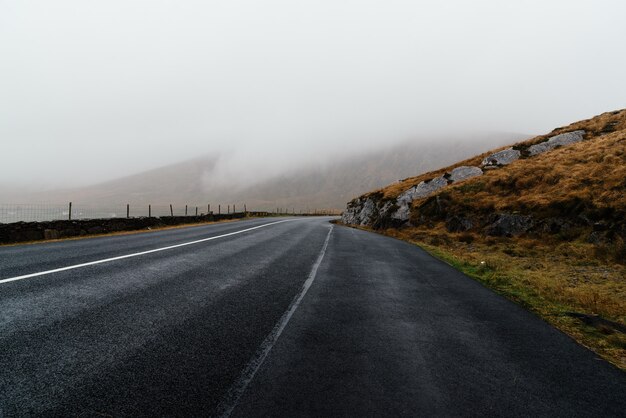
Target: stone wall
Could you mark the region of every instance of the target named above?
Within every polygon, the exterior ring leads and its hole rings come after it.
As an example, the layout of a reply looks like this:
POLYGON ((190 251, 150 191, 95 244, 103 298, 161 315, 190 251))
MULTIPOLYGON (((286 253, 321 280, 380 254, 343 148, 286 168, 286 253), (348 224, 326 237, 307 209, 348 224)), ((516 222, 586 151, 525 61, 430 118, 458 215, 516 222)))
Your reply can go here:
POLYGON ((111 233, 115 232, 145 230, 167 226, 208 222, 223 220, 244 218, 246 214, 241 212, 228 214, 213 214, 201 216, 146 217, 79 220, 64 220, 41 222, 21 222, 5 224, 0 224, 0 244, 5 244, 83 236, 111 233))

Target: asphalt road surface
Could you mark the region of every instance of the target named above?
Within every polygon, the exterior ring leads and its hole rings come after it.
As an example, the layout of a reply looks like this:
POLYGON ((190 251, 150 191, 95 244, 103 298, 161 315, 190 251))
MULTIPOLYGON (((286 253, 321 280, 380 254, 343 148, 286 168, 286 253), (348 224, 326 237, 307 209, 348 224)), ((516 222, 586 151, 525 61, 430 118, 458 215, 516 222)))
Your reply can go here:
POLYGON ((341 416, 626 416, 626 375, 533 315, 410 244, 367 232, 329 224, 329 218, 270 218, 128 235, 0 248, 0 416, 341 416))

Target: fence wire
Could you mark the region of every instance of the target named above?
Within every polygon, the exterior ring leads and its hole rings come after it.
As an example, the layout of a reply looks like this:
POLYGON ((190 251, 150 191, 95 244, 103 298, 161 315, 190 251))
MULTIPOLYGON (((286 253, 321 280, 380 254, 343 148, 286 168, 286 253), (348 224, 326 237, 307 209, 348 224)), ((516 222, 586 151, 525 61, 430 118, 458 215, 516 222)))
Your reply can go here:
MULTIPOLYGON (((128 204, 96 205, 77 202, 71 205, 71 220, 120 218, 131 217, 147 217, 186 216, 205 215, 210 212, 215 213, 226 213, 241 212, 245 210, 252 211, 243 204, 230 205, 226 204, 205 205, 163 204, 152 205, 144 204, 138 205, 128 204)), ((0 204, 0 223, 29 222, 38 222, 70 219, 70 205, 45 203, 41 204, 0 204)), ((277 208, 270 209, 264 208, 260 210, 273 214, 280 214, 284 215, 309 213, 310 214, 324 214, 335 215, 340 212, 333 210, 324 210, 318 209, 307 211, 297 211, 292 208, 277 208)))
MULTIPOLYGON (((209 209, 208 205, 199 206, 193 205, 171 205, 167 204, 147 205, 118 204, 105 206, 76 203, 72 203, 71 210, 71 220, 90 219, 98 219, 136 217, 192 216, 199 215, 206 215, 209 209)), ((0 223, 29 222, 35 222, 61 220, 70 220, 70 208, 69 204, 0 204, 0 223)), ((221 213, 227 213, 226 205, 221 213)), ((240 213, 245 206, 241 205, 241 209, 237 208, 240 213)), ((211 208, 212 212, 217 213, 217 205, 215 211, 211 208)), ((230 212, 234 211, 231 206, 230 212)))

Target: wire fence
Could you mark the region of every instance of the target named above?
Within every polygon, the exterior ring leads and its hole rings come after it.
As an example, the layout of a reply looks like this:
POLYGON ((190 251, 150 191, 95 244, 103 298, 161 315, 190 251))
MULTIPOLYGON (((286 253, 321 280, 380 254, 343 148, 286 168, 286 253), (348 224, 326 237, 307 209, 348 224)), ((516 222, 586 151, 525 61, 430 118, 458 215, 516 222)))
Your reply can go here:
POLYGON ((59 220, 104 219, 111 218, 144 217, 185 216, 205 215, 210 212, 217 213, 227 213, 240 212, 244 211, 244 206, 230 205, 217 205, 214 209, 208 205, 199 206, 183 205, 143 205, 121 204, 104 206, 76 203, 66 204, 0 204, 0 223, 29 222, 35 222, 59 220))
MULTIPOLYGON (((56 204, 45 203, 41 204, 0 204, 0 223, 31 222, 37 222, 61 220, 101 219, 135 217, 198 216, 206 215, 210 213, 217 214, 247 212, 248 209, 245 204, 191 205, 174 204, 140 205, 126 204, 98 205, 78 203, 56 204)), ((335 210, 317 209, 303 212, 290 208, 281 208, 277 208, 263 211, 273 214, 287 215, 292 214, 335 215, 339 212, 335 210)))

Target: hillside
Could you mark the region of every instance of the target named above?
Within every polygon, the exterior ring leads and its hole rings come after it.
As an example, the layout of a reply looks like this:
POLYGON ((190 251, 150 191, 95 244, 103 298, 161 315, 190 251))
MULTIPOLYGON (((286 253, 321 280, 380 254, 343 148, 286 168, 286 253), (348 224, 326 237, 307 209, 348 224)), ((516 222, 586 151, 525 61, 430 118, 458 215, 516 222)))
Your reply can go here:
POLYGON ((362 195, 349 203, 341 218, 344 223, 373 229, 417 243, 500 292, 528 307, 620 367, 626 367, 626 110, 607 113, 557 129, 545 135, 479 155, 453 165, 417 176, 362 195))
MULTIPOLYGON (((204 207, 207 203, 227 205, 232 204, 242 207, 245 202, 250 210, 271 210, 278 207, 298 210, 331 209, 340 211, 347 199, 420 171, 427 171, 472 155, 476 149, 487 149, 527 137, 519 134, 493 133, 461 138, 442 138, 428 142, 420 141, 410 141, 383 149, 366 152, 355 150, 348 156, 344 153, 329 161, 308 164, 269 178, 260 172, 255 182, 245 183, 238 179, 229 177, 220 171, 220 167, 228 164, 227 156, 216 155, 201 157, 87 187, 41 192, 17 193, 0 187, 0 193, 5 203, 36 203, 41 202, 64 203, 71 201, 96 207, 125 207, 126 202, 133 206, 162 205, 172 203, 178 206, 188 204, 204 207)), ((244 172, 246 178, 255 177, 244 172)))

